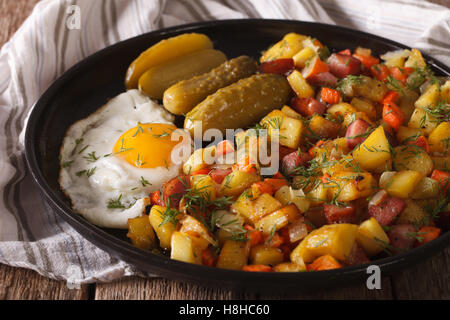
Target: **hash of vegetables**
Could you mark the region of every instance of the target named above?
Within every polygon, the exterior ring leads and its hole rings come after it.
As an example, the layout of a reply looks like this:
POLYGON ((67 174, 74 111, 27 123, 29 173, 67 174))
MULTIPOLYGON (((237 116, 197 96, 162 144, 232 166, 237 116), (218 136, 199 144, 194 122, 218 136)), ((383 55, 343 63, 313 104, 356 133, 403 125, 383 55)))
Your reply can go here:
POLYGON ((148 214, 129 220, 128 236, 134 245, 145 250, 164 249, 172 259, 202 265, 243 271, 290 272, 326 270, 361 264, 423 245, 433 240, 450 227, 449 185, 450 181, 450 103, 450 81, 434 75, 417 49, 392 51, 377 57, 368 49, 359 47, 332 53, 316 39, 291 32, 261 55, 258 73, 280 75, 286 78, 292 91, 290 103, 267 113, 252 129, 253 135, 245 131, 235 136, 235 141, 223 140, 218 145, 196 150, 184 165, 182 175, 165 183, 162 190, 151 193, 148 214), (249 150, 250 145, 260 147, 275 131, 279 131, 280 171, 273 176, 261 176, 260 171, 262 165, 249 150), (207 165, 203 160, 206 154, 219 158, 230 154, 235 163, 207 165), (257 133, 267 128, 266 135, 257 133))

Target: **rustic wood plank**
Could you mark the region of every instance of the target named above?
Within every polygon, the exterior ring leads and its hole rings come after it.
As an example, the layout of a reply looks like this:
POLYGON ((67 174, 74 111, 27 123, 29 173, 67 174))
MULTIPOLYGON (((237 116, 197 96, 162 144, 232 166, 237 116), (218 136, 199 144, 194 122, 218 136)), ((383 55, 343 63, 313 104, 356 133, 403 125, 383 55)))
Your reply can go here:
POLYGON ((135 277, 131 277, 110 283, 97 283, 95 294, 95 299, 101 300, 110 299, 154 300, 173 300, 177 299, 186 300, 219 300, 242 299, 255 299, 256 295, 240 293, 228 290, 208 288, 193 284, 159 278, 144 279, 135 277))
POLYGON ((0 300, 17 300, 21 299, 38 300, 81 300, 88 299, 89 295, 89 286, 85 285, 78 289, 69 289, 64 281, 57 281, 46 278, 31 270, 20 268, 15 268, 4 265, 0 265, 0 300))
POLYGON ((405 271, 392 276, 393 282, 393 288, 394 294, 397 299, 450 299, 450 247, 434 257, 405 271))

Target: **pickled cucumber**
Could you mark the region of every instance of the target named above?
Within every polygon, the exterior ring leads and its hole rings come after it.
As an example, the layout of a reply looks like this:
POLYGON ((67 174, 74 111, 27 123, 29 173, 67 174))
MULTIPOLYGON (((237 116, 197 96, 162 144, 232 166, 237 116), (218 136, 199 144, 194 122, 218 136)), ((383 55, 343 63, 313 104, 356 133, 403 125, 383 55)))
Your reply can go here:
POLYGON ((138 81, 142 74, 150 68, 176 58, 199 50, 212 49, 213 45, 210 39, 205 34, 190 33, 168 38, 170 39, 163 40, 152 46, 142 53, 131 63, 126 73, 125 84, 127 89, 137 88, 138 81))
POLYGON ((138 85, 139 89, 151 97, 157 99, 162 99, 165 90, 174 84, 182 80, 188 79, 207 72, 223 63, 227 58, 223 52, 211 49, 207 49, 194 52, 171 60, 165 63, 154 66, 145 72, 139 79, 138 85))
POLYGON ((201 128, 203 132, 208 129, 215 128, 221 130, 223 134, 227 128, 231 129, 244 128, 249 126, 257 122, 270 111, 281 107, 288 102, 291 92, 290 86, 285 77, 273 74, 257 74, 248 78, 242 79, 237 82, 219 90, 205 99, 187 114, 185 119, 184 128, 193 135, 196 127, 201 128))
POLYGON ((256 72, 257 68, 256 62, 251 58, 247 56, 241 56, 225 62, 218 67, 209 72, 192 78, 187 80, 180 81, 169 88, 164 92, 163 103, 165 108, 169 111, 175 114, 185 114, 191 110, 199 103, 205 99, 209 95, 215 92, 219 89, 227 86, 239 80, 250 76, 256 72))

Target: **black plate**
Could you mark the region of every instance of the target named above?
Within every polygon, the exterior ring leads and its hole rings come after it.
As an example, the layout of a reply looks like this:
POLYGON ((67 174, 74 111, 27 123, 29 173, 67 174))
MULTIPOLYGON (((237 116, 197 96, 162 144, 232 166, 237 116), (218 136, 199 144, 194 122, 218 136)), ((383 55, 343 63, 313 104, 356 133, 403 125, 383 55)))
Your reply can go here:
MULTIPOLYGON (((66 130, 74 122, 87 116, 111 98, 124 91, 123 81, 126 70, 131 61, 143 51, 160 40, 186 32, 204 33, 212 39, 216 48, 225 52, 229 58, 245 54, 258 58, 261 51, 276 42, 289 32, 297 32, 317 38, 331 49, 338 50, 360 46, 371 48, 376 54, 407 47, 393 41, 365 33, 331 25, 295 21, 254 19, 256 20, 236 20, 216 21, 179 26, 148 33, 116 44, 96 53, 77 64, 65 73, 49 87, 36 104, 27 124, 25 141, 26 155, 30 169, 46 200, 55 210, 62 217, 83 236, 94 244, 115 256, 137 266, 141 269, 160 276, 193 282, 203 285, 227 288, 266 291, 280 290, 287 291, 312 290, 345 284, 351 281, 364 281, 367 277, 366 269, 367 265, 363 265, 335 270, 305 273, 255 273, 225 270, 184 263, 155 255, 136 248, 130 245, 122 233, 96 227, 71 210, 69 202, 61 191, 57 181, 59 166, 58 156, 61 143, 66 130)), ((383 276, 425 259, 450 245, 450 233, 448 232, 432 242, 402 254, 378 260, 372 263, 380 266, 383 276)), ((424 57, 438 75, 450 75, 450 68, 428 57, 424 57)))

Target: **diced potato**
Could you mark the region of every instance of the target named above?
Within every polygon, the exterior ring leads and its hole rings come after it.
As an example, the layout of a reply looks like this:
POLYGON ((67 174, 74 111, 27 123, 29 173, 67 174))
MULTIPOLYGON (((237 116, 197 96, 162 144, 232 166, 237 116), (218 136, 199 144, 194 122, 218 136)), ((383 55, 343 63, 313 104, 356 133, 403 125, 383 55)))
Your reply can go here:
POLYGON ((421 108, 433 106, 437 104, 439 102, 440 98, 440 87, 438 83, 433 83, 435 84, 430 85, 417 100, 415 103, 415 107, 417 108, 421 108))
POLYGON ((357 109, 356 109, 351 105, 347 103, 343 102, 333 105, 327 109, 327 113, 332 115, 335 119, 343 121, 343 126, 346 127, 353 121, 353 115, 357 113, 357 109))
POLYGON ((356 237, 358 230, 358 226, 351 224, 333 224, 331 225, 326 225, 309 233, 291 253, 291 261, 295 263, 299 261, 303 261, 307 263, 311 262, 316 258, 323 255, 329 254, 338 260, 343 261, 348 257, 355 243, 356 237))
POLYGON ((424 176, 428 176, 432 172, 433 168, 433 163, 429 155, 421 148, 417 146, 413 145, 408 145, 404 146, 399 146, 394 148, 393 167, 397 170, 412 170, 420 173, 424 176))
POLYGON ((403 67, 405 62, 405 59, 408 58, 412 51, 404 49, 400 49, 400 50, 391 51, 384 54, 380 56, 385 62, 386 65, 390 67, 403 67))
POLYGON ((263 217, 270 213, 275 211, 281 208, 283 206, 282 205, 278 200, 266 193, 264 193, 258 197, 253 203, 253 210, 250 217, 249 217, 252 222, 255 223, 263 217))
POLYGON ((418 184, 410 195, 411 199, 427 199, 437 197, 439 193, 439 182, 435 180, 428 177, 424 177, 418 184))
POLYGON ((247 220, 255 223, 260 220, 264 216, 281 208, 282 204, 277 200, 268 194, 265 193, 256 198, 249 198, 246 194, 242 194, 231 206, 231 210, 236 213, 241 215, 247 220))
POLYGON ((255 223, 255 227, 259 230, 265 235, 270 235, 274 230, 277 231, 291 223, 295 220, 300 217, 299 211, 294 204, 290 204, 265 216, 255 223))
POLYGON ((330 182, 325 184, 328 189, 329 194, 329 198, 333 199, 334 198, 338 201, 346 202, 355 200, 362 197, 366 197, 373 193, 376 188, 376 181, 370 173, 364 172, 359 173, 351 172, 341 172, 334 175, 330 178, 330 182))
POLYGON ((251 248, 250 255, 249 259, 251 264, 261 265, 275 265, 283 262, 284 258, 283 253, 277 248, 270 247, 263 245, 258 245, 251 248))
POLYGON ((273 137, 277 129, 278 131, 279 139, 279 143, 284 146, 295 149, 297 149, 300 143, 302 135, 303 129, 303 122, 300 120, 288 117, 280 110, 274 110, 265 117, 260 122, 263 126, 267 128, 269 136, 273 137))
POLYGON ((376 79, 370 77, 364 76, 359 76, 360 81, 353 82, 353 93, 357 96, 361 96, 368 99, 372 101, 379 102, 383 99, 388 91, 388 89, 384 83, 376 79))
POLYGON ((297 112, 290 107, 286 105, 282 107, 281 112, 285 114, 287 116, 291 118, 298 119, 298 120, 302 120, 303 119, 302 115, 297 112))
POLYGON ((422 56, 422 52, 421 54, 420 51, 416 49, 412 49, 411 52, 411 53, 405 63, 405 67, 410 68, 425 68, 427 64, 426 65, 425 61, 422 56))
POLYGON ((322 138, 327 139, 336 138, 338 134, 341 127, 341 125, 337 122, 326 119, 323 117, 319 115, 315 114, 312 118, 309 123, 309 127, 312 132, 316 135, 322 138))
POLYGON ((358 228, 358 233, 356 239, 358 244, 365 252, 369 257, 377 254, 381 252, 385 244, 389 244, 389 238, 383 229, 380 225, 375 218, 371 217, 371 218, 367 220, 360 224, 358 228))
POLYGON ((422 174, 416 171, 407 170, 403 171, 400 171, 393 174, 390 172, 384 172, 380 178, 380 187, 387 191, 390 195, 401 198, 408 198, 422 178, 423 178, 422 174), (387 179, 386 179, 385 175, 391 176, 387 179))
POLYGON ((307 38, 306 36, 294 33, 287 33, 283 38, 283 39, 278 42, 268 49, 260 58, 260 62, 264 62, 278 59, 287 58, 291 58, 298 52, 303 49, 303 41, 307 38))
POLYGON ((150 223, 148 215, 144 215, 134 218, 128 219, 128 231, 127 236, 131 241, 133 245, 137 247, 145 250, 149 250, 155 246, 155 235, 152 227, 150 223))
POLYGON ((450 157, 446 156, 448 157, 431 157, 434 164, 434 168, 438 170, 445 171, 450 171, 450 157))
POLYGON ((285 263, 281 263, 273 267, 273 271, 276 272, 299 272, 306 271, 306 266, 303 262, 303 264, 299 264, 291 262, 283 262, 285 263))
POLYGON ((304 193, 301 189, 296 190, 289 186, 282 186, 275 194, 275 198, 279 201, 284 205, 293 204, 297 207, 299 211, 303 213, 307 211, 310 205, 310 201, 306 197, 304 193))
POLYGON ((167 209, 166 207, 162 207, 157 205, 153 205, 150 211, 149 218, 151 225, 155 231, 160 243, 160 247, 167 249, 171 248, 171 238, 173 233, 176 229, 176 225, 171 222, 165 222, 163 217, 167 209))
POLYGON ((416 128, 404 127, 406 126, 400 126, 397 132, 396 136, 399 142, 401 143, 406 140, 410 141, 414 141, 415 139, 416 138, 424 134, 423 130, 416 128))
POLYGON ((172 234, 171 241, 171 259, 189 263, 199 263, 198 259, 195 257, 193 244, 191 239, 188 235, 178 231, 176 231, 172 234))
POLYGON ((249 253, 249 242, 245 241, 226 240, 222 248, 217 261, 216 267, 226 269, 241 270, 243 266, 247 264, 249 253))
POLYGON ((450 80, 447 80, 444 85, 441 86, 441 90, 440 95, 442 102, 449 103, 450 103, 450 80))
POLYGON ((419 98, 419 94, 415 91, 405 89, 403 90, 404 94, 400 94, 400 99, 399 97, 398 105, 401 110, 405 116, 405 118, 404 123, 407 124, 415 108, 415 101, 419 98))
POLYGON ((409 199, 405 199, 406 204, 407 204, 405 208, 400 214, 398 218, 396 223, 399 224, 414 224, 418 223, 422 221, 428 216, 427 212, 423 209, 413 200, 409 199))
POLYGON ((376 120, 377 117, 376 110, 375 106, 368 100, 354 97, 351 101, 350 103, 353 107, 359 111, 366 113, 368 117, 372 120, 376 120))
POLYGON ((301 73, 297 70, 294 70, 287 78, 288 81, 290 85, 299 98, 307 98, 314 97, 315 93, 314 90, 304 78, 301 73))
POLYGON ((421 108, 415 108, 415 109, 408 123, 408 127, 422 129, 425 134, 428 135, 435 129, 437 125, 437 121, 436 117, 435 117, 421 108))
POLYGON ((296 68, 301 69, 305 67, 307 61, 313 58, 316 54, 315 50, 310 47, 305 47, 296 54, 293 57, 294 63, 296 68))
POLYGON ((183 171, 186 175, 196 171, 200 170, 214 163, 215 157, 215 145, 207 148, 203 148, 195 150, 183 166, 183 171))
POLYGON ((353 151, 353 156, 355 160, 359 163, 362 169, 369 170, 373 170, 380 166, 381 166, 391 158, 389 143, 386 137, 383 127, 380 126, 372 132, 362 144, 353 151))
POLYGON ((196 194, 200 195, 206 200, 210 202, 214 201, 216 197, 215 184, 214 180, 209 175, 197 174, 199 175, 194 175, 190 177, 191 182, 191 186, 192 190, 196 191, 196 194))
POLYGON ((227 176, 226 176, 221 185, 219 189, 219 194, 226 196, 236 196, 240 194, 249 187, 255 182, 259 180, 258 176, 254 174, 241 171, 234 171, 227 176))
POLYGON ((439 152, 443 154, 447 154, 450 150, 450 122, 442 122, 431 132, 428 138, 429 146, 431 152, 439 152))
POLYGON ((314 189, 308 192, 306 196, 309 201, 311 206, 315 206, 320 205, 324 202, 328 200, 328 191, 325 187, 323 183, 319 183, 314 189))
POLYGON ((410 54, 406 62, 405 63, 405 67, 414 68, 423 68, 427 65, 426 64, 424 60, 420 51, 416 49, 412 49, 410 54))

